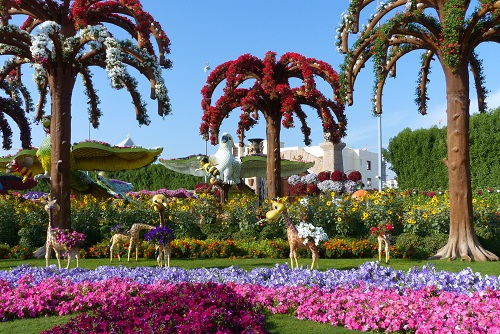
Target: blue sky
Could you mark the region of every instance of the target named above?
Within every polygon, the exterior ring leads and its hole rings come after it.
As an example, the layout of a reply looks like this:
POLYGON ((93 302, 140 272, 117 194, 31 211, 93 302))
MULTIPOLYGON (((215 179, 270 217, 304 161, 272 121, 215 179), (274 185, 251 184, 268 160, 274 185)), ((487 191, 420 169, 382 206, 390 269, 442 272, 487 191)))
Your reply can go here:
MULTIPOLYGON (((336 30, 342 14, 348 6, 349 0, 296 0, 280 1, 258 0, 250 1, 232 0, 200 1, 143 0, 142 4, 160 23, 171 40, 171 53, 168 57, 173 61, 173 68, 163 72, 171 101, 173 113, 163 119, 156 114, 156 102, 149 99, 149 83, 142 77, 136 76, 143 91, 143 98, 148 105, 151 122, 149 126, 139 127, 129 94, 125 90, 119 91, 111 89, 104 70, 94 70, 103 115, 99 129, 89 129, 85 98, 79 78, 73 97, 72 142, 89 139, 116 144, 130 135, 136 144, 145 147, 164 147, 162 158, 169 159, 205 152, 205 142, 199 137, 199 127, 201 120, 201 90, 207 78, 203 68, 208 61, 211 68, 247 53, 262 59, 267 51, 275 51, 279 57, 286 52, 297 52, 303 55, 328 62, 338 71, 344 57, 337 52, 335 45, 336 30)), ((398 64, 397 78, 388 80, 384 91, 382 125, 382 143, 385 148, 390 140, 406 127, 414 129, 446 125, 446 101, 444 81, 439 63, 434 62, 431 77, 428 115, 421 116, 413 102, 419 64, 419 53, 405 57, 398 64)), ((345 108, 348 121, 348 135, 343 141, 351 148, 367 148, 371 151, 376 151, 378 146, 378 120, 372 116, 370 102, 373 79, 371 65, 363 69, 356 82, 353 106, 345 108)), ((490 91, 488 104, 491 109, 500 105, 500 68, 498 64, 498 46, 486 45, 479 48, 478 53, 482 57, 486 75, 486 85, 490 91)), ((300 127, 283 130, 281 140, 287 146, 304 146, 300 127)), ((323 141, 320 121, 312 109, 308 118, 312 133, 312 145, 317 145, 323 141)), ((221 131, 235 135, 240 110, 234 110, 232 116, 222 122, 221 131)), ((247 132, 247 138, 265 138, 265 122, 261 119, 259 125, 247 132)), ((33 145, 38 147, 44 135, 40 125, 33 124, 33 145)), ((0 155, 13 154, 20 145, 16 135, 13 152, 0 150, 0 155)), ((477 110, 473 84, 471 85, 471 109, 477 110)), ((208 144, 208 154, 213 153, 218 148, 208 144)), ((320 84, 319 88, 326 96, 330 91, 322 89, 320 84)), ((33 89, 33 97, 36 102, 37 97, 33 89)))

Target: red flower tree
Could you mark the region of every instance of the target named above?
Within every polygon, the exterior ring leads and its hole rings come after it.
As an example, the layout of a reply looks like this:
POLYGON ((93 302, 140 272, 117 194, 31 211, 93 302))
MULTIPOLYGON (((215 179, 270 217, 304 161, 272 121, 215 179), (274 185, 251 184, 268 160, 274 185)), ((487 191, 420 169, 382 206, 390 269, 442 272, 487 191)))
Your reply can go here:
POLYGON ((117 89, 126 88, 131 95, 137 118, 140 124, 150 124, 145 105, 137 88, 138 82, 126 72, 127 67, 135 68, 149 81, 151 88, 151 98, 158 100, 158 114, 162 116, 170 113, 170 103, 161 73, 161 67, 168 68, 172 65, 164 56, 169 53, 170 42, 158 23, 142 7, 139 0, 32 0, 28 1, 10 0, 0 0, 0 42, 4 47, 0 49, 0 54, 13 56, 0 70, 0 83, 15 69, 17 72, 17 79, 21 80, 21 67, 27 63, 35 68, 35 83, 40 94, 35 119, 40 120, 43 115, 48 93, 50 94, 51 126, 51 196, 57 199, 60 209, 55 216, 55 226, 62 228, 70 228, 70 157, 71 135, 71 98, 77 75, 82 77, 88 99, 90 121, 94 127, 98 127, 98 120, 101 113, 98 107, 99 99, 93 85, 91 68, 104 68, 111 80, 112 87, 117 89), (136 45, 130 41, 118 41, 108 29, 116 29, 125 32, 135 40, 136 45), (25 17, 24 23, 20 27, 9 23, 17 16, 25 17))
POLYGON ((350 106, 353 102, 352 98, 353 88, 357 75, 369 59, 373 60, 376 78, 374 89, 374 113, 382 114, 382 97, 384 84, 387 77, 396 75, 396 63, 404 56, 413 51, 422 51, 420 74, 418 81, 416 101, 421 113, 426 114, 427 88, 432 60, 438 60, 445 76, 447 100, 447 158, 443 160, 448 168, 450 203, 450 230, 448 243, 436 253, 435 258, 457 259, 482 261, 491 260, 499 260, 498 256, 486 250, 479 244, 473 225, 473 217, 469 145, 469 76, 472 75, 477 92, 479 110, 483 112, 486 108, 484 101, 486 92, 481 62, 474 50, 483 43, 500 41, 500 32, 497 28, 500 23, 500 1, 486 0, 475 1, 455 0, 399 0, 389 1, 379 6, 367 25, 359 32, 360 12, 375 0, 359 0, 351 2, 343 18, 339 31, 338 46, 346 55, 341 77, 343 91, 350 106), (351 47, 348 41, 349 33, 357 33, 359 37, 351 47), (471 8, 471 3, 476 3, 477 7, 471 8))
POLYGON ((245 137, 245 132, 257 124, 260 111, 264 116, 266 123, 267 151, 267 179, 268 193, 270 197, 280 196, 282 191, 280 160, 280 136, 281 126, 288 128, 294 127, 294 116, 300 121, 305 144, 309 146, 311 129, 307 126, 306 117, 302 104, 316 109, 318 116, 322 121, 325 138, 337 144, 345 134, 347 120, 344 114, 344 106, 338 94, 339 86, 337 74, 329 64, 315 59, 305 57, 296 53, 286 53, 277 61, 275 52, 267 52, 264 61, 246 53, 233 61, 229 61, 216 67, 207 79, 207 85, 202 88, 202 108, 204 112, 200 129, 200 134, 214 145, 218 143, 219 131, 222 121, 236 107, 242 108, 237 131, 241 146, 245 137), (315 77, 320 77, 332 87, 332 99, 326 98, 316 87, 315 77), (212 106, 212 96, 217 86, 224 80, 226 81, 223 94, 212 106), (292 88, 289 81, 292 77, 302 80, 302 86, 292 88), (240 86, 249 80, 255 80, 251 88, 244 88, 240 86))

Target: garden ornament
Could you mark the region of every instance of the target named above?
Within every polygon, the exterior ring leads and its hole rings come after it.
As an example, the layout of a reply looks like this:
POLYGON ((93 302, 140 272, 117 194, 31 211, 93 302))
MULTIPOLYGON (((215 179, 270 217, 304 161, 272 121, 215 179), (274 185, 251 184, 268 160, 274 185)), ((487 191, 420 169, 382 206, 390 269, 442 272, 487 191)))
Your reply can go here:
MULTIPOLYGON (((220 144, 216 154, 208 156, 208 165, 216 167, 219 173, 217 177, 218 183, 232 184, 239 185, 242 178, 249 178, 256 177, 267 178, 267 156, 262 154, 257 154, 247 155, 237 159, 233 154, 234 141, 231 135, 227 133, 223 133, 220 139, 220 144)), ((203 177, 208 174, 204 167, 200 168, 200 161, 204 157, 196 156, 188 156, 190 157, 175 159, 160 159, 160 161, 166 168, 180 173, 203 177)), ((282 177, 286 177, 304 172, 308 169, 312 167, 314 163, 281 159, 281 173, 282 177)))
POLYGON ((23 178, 23 182, 25 182, 29 179, 34 177, 33 173, 30 169, 33 163, 33 159, 31 157, 27 157, 23 159, 21 163, 18 160, 14 159, 6 165, 7 169, 7 173, 12 172, 16 172, 20 174, 23 178))
POLYGON ((128 262, 130 261, 130 257, 132 249, 135 245, 136 258, 136 261, 138 261, 138 247, 139 235, 140 231, 145 229, 150 230, 155 228, 154 226, 146 224, 138 223, 134 223, 136 224, 133 224, 129 232, 130 237, 130 241, 128 253, 128 262))
POLYGON ((390 234, 381 234, 383 235, 378 235, 377 239, 378 241, 378 245, 379 261, 381 261, 382 254, 382 250, 384 247, 386 258, 385 262, 387 263, 389 262, 390 254, 390 234))
POLYGON ((284 219, 287 229, 287 236, 290 248, 290 260, 292 270, 293 268, 293 260, 295 260, 296 268, 298 268, 297 253, 297 249, 303 248, 307 249, 308 247, 312 253, 312 259, 311 270, 314 269, 314 264, 318 269, 319 265, 319 251, 315 241, 310 238, 305 239, 299 236, 298 231, 296 227, 292 222, 287 212, 286 206, 278 200, 274 199, 272 201, 272 206, 273 210, 271 210, 266 213, 266 217, 269 221, 273 222, 278 220, 282 215, 284 219))
POLYGON ((351 198, 359 200, 363 200, 369 194, 368 191, 364 190, 361 189, 354 192, 351 196, 351 198))
MULTIPOLYGON (((76 196, 90 194, 99 199, 112 198, 125 198, 123 190, 112 183, 103 181, 95 171, 105 171, 109 172, 141 168, 154 162, 164 149, 160 148, 148 149, 136 146, 132 147, 121 147, 95 141, 83 141, 70 146, 70 185, 72 193, 76 196)), ((50 129, 51 121, 50 116, 44 116, 41 121, 46 134, 39 148, 25 149, 21 150, 13 156, 0 157, 0 168, 10 168, 6 166, 15 160, 24 167, 29 169, 35 180, 50 179, 52 165, 51 160, 51 152, 50 129)))
POLYGON ((209 163, 209 161, 208 157, 204 156, 202 157, 197 157, 199 158, 201 167, 195 170, 197 171, 201 170, 205 171, 205 172, 210 179, 210 184, 215 185, 219 183, 218 179, 220 175, 220 173, 216 166, 209 163))
MULTIPOLYGON (((166 262, 166 266, 170 268, 170 253, 171 255, 170 241, 163 241, 159 240, 155 253, 157 260, 159 266, 162 267, 165 260, 166 262)), ((164 216, 164 212, 167 207, 167 198, 162 194, 155 194, 152 199, 154 209, 159 213, 160 223, 160 229, 169 229, 165 225, 164 216)))
POLYGON ((125 245, 125 244, 130 242, 131 237, 130 236, 125 234, 117 233, 112 236, 110 242, 110 262, 114 261, 113 260, 113 256, 115 248, 117 249, 117 256, 119 260, 120 261, 121 261, 120 252, 120 247, 125 245))
POLYGON ((382 255, 382 250, 385 249, 386 261, 384 262, 388 263, 390 256, 390 246, 391 232, 394 228, 393 224, 389 222, 387 223, 381 223, 377 226, 373 226, 370 230, 372 234, 377 234, 378 245, 379 261, 381 261, 382 255))
POLYGON ((54 250, 57 260, 59 269, 61 269, 60 256, 60 252, 64 250, 64 253, 67 257, 67 265, 66 269, 69 268, 72 256, 76 257, 76 267, 79 267, 79 259, 80 247, 69 247, 69 245, 62 243, 58 243, 56 239, 56 233, 57 229, 53 227, 53 217, 54 211, 59 211, 59 206, 56 202, 56 200, 47 200, 43 199, 42 201, 45 205, 45 209, 49 215, 49 221, 47 233, 46 246, 46 255, 45 253, 46 264, 47 268, 49 266, 49 262, 50 254, 51 250, 54 250))

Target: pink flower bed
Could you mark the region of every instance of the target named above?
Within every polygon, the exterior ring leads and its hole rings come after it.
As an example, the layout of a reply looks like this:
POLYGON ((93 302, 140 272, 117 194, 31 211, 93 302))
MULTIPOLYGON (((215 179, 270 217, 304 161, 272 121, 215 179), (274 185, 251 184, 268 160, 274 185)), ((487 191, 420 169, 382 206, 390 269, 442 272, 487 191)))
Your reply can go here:
POLYGON ((66 279, 47 279, 36 285, 31 285, 31 277, 25 276, 18 283, 17 288, 13 288, 5 281, 0 281, 0 318, 4 321, 9 319, 50 315, 64 315, 83 311, 66 324, 55 327, 44 333, 207 333, 264 333, 264 315, 248 301, 235 293, 230 286, 214 283, 181 283, 175 284, 163 282, 156 284, 143 284, 115 278, 105 281, 92 283, 88 282, 74 283, 66 279))
POLYGON ((439 290, 433 287, 426 287, 420 290, 406 289, 378 289, 361 284, 357 287, 342 287, 332 290, 298 286, 266 287, 257 284, 215 283, 169 283, 165 281, 158 281, 152 284, 138 283, 129 279, 117 278, 94 282, 89 281, 74 283, 68 279, 47 278, 38 283, 30 276, 26 274, 13 285, 6 280, 0 280, 0 320, 5 321, 11 319, 49 315, 63 315, 83 312, 71 319, 67 324, 54 327, 49 333, 64 333, 115 332, 120 333, 158 331, 165 333, 264 333, 264 308, 275 314, 287 314, 312 321, 327 323, 352 329, 367 331, 434 333, 500 333, 500 290, 487 290, 464 294, 439 290))
POLYGON ((359 288, 339 288, 331 292, 315 288, 285 286, 277 289, 251 285, 235 285, 235 290, 253 302, 265 307, 275 314, 290 314, 302 319, 345 327, 349 329, 365 331, 432 333, 500 333, 500 291, 491 291, 476 292, 470 296, 451 292, 439 291, 431 287, 416 291, 412 290, 407 290, 402 294, 394 289, 389 290, 359 288))

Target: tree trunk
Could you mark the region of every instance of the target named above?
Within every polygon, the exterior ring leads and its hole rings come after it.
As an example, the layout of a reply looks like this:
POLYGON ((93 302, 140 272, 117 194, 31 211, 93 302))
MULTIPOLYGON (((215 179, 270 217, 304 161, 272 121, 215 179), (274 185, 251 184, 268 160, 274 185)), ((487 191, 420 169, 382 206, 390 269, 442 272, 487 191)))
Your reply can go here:
POLYGON ((469 139, 469 80, 468 67, 466 62, 454 72, 443 64, 446 81, 447 93, 447 157, 444 161, 448 168, 450 203, 450 229, 448 243, 431 258, 438 259, 446 258, 452 260, 459 258, 463 260, 476 261, 499 260, 496 255, 484 249, 479 243, 474 230, 473 221, 472 194, 470 168, 469 139))
POLYGON ((71 123, 71 98, 75 80, 74 76, 66 72, 64 66, 58 66, 54 71, 50 73, 49 78, 51 101, 51 126, 50 130, 51 142, 51 198, 56 199, 61 209, 54 215, 54 223, 55 227, 67 229, 71 228, 70 211, 70 173, 71 123))
POLYGON ((277 117, 273 117, 272 112, 266 119, 267 154, 267 171, 266 169, 267 179, 268 195, 270 198, 274 198, 282 196, 281 164, 280 143, 280 135, 281 125, 280 118, 281 114, 278 110, 277 117))

